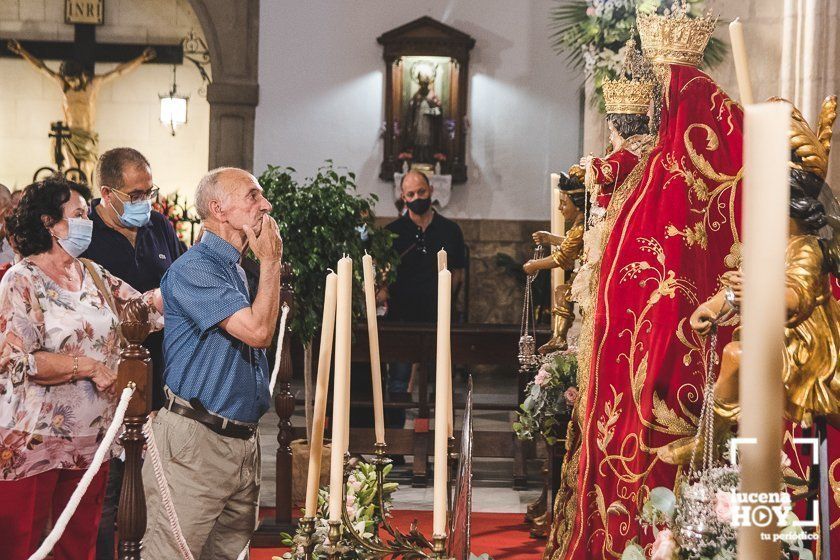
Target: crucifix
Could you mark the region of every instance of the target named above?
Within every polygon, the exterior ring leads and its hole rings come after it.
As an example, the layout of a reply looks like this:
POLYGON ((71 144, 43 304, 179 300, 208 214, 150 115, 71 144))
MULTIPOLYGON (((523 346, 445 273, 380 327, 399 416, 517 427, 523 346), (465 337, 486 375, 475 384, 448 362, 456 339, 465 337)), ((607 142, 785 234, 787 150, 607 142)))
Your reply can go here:
POLYGON ((100 1, 97 23, 78 23, 78 21, 93 21, 88 17, 77 17, 85 14, 74 14, 73 9, 82 2, 66 0, 66 22, 74 25, 74 42, 0 40, 0 56, 20 57, 59 85, 63 96, 63 109, 65 120, 70 130, 70 136, 64 143, 65 154, 73 165, 81 169, 87 180, 91 179, 98 155, 97 151, 98 135, 95 129, 96 99, 102 85, 135 69, 144 63, 179 64, 183 62, 183 49, 180 43, 172 45, 152 45, 101 43, 96 42, 96 26, 102 23, 102 6, 100 1), (96 62, 113 62, 120 63, 113 70, 100 74, 95 73, 96 62), (44 60, 62 60, 59 70, 55 71, 45 64, 44 60))

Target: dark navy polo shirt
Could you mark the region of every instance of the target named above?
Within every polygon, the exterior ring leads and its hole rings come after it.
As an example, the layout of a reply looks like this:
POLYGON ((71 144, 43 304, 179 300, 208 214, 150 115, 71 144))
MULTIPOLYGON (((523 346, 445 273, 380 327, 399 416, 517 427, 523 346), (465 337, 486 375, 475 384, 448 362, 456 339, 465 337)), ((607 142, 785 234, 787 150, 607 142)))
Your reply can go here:
MULTIPOLYGON (((152 211, 149 223, 137 229, 135 246, 122 234, 106 225, 95 209, 101 203, 101 199, 94 199, 88 215, 93 223, 93 230, 91 244, 81 256, 91 260, 102 266, 112 274, 126 282, 141 293, 160 287, 161 279, 170 266, 183 252, 183 247, 170 221, 160 213, 152 211)), ((144 344, 151 354, 153 366, 153 387, 152 404, 154 410, 160 408, 164 402, 163 383, 164 360, 162 350, 163 332, 150 333, 144 344)))
POLYGON ((164 274, 172 263, 184 250, 170 221, 160 213, 152 211, 149 223, 142 227, 138 228, 134 247, 126 237, 106 224, 96 211, 96 207, 101 203, 101 199, 94 199, 88 214, 93 223, 93 232, 91 244, 82 257, 87 258, 101 265, 114 275, 127 282, 138 291, 143 292, 160 287, 160 282, 164 274))
POLYGON ((435 322, 437 318, 437 254, 442 248, 447 251, 448 267, 451 271, 466 268, 466 250, 462 231, 456 223, 435 212, 431 221, 424 231, 414 223, 406 211, 403 216, 387 225, 386 228, 398 236, 393 240, 393 247, 400 258, 395 283, 389 287, 389 305, 388 318, 392 320, 415 322, 435 322))

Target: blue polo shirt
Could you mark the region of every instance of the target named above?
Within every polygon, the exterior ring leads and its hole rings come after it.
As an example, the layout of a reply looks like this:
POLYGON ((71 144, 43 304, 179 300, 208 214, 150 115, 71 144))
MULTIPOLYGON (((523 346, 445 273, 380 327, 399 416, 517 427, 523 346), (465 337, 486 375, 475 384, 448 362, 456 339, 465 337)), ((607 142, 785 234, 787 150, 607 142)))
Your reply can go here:
POLYGON ((196 397, 210 411, 227 418, 255 424, 269 408, 268 365, 265 351, 251 347, 226 332, 217 324, 239 310, 251 306, 243 271, 239 264, 241 255, 237 249, 213 233, 205 231, 200 243, 193 246, 170 267, 161 282, 166 327, 164 332, 165 382, 174 393, 186 401, 196 397))

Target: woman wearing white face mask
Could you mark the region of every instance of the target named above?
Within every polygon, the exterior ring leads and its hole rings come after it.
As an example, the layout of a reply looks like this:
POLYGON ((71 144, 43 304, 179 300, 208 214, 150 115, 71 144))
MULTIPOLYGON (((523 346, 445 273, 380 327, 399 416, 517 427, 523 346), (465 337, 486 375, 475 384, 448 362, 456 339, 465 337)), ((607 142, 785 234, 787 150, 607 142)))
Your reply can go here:
MULTIPOLYGON (((120 346, 119 315, 128 302, 141 297, 148 307, 155 327, 162 326, 160 293, 156 290, 141 294, 97 265, 77 259, 90 243, 92 227, 87 215, 88 188, 59 178, 53 178, 30 185, 6 226, 22 259, 7 272, 0 284, 0 503, 16 505, 0 510, 0 558, 25 559, 37 548, 48 515, 57 518, 86 468, 114 414, 117 398, 114 389, 120 346)), ((106 462, 85 494, 64 535, 54 549, 55 560, 87 558, 95 544, 107 470, 106 462)))

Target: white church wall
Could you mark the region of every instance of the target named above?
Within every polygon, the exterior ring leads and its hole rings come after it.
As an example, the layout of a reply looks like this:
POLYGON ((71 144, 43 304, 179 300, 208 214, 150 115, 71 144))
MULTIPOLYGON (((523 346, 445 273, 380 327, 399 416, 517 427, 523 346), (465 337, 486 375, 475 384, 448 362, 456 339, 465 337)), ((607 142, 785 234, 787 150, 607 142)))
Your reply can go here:
POLYGON ((579 89, 583 76, 569 69, 550 47, 548 17, 554 1, 453 0, 366 0, 355 2, 276 0, 261 1, 260 54, 260 103, 257 109, 254 171, 261 172, 269 164, 291 165, 306 177, 328 158, 357 172, 360 191, 379 194, 378 213, 383 216, 396 215, 392 193, 393 185, 377 178, 383 151, 379 133, 383 121, 384 63, 377 35, 422 16, 427 15, 473 36, 477 40, 470 59, 470 86, 467 112, 471 125, 467 140, 468 183, 453 186, 453 198, 443 212, 450 217, 482 219, 549 219, 548 173, 564 169, 579 159, 579 89))
MULTIPOLYGON (((202 80, 190 62, 177 68, 178 92, 190 94, 188 124, 177 131, 174 137, 159 121, 158 94, 168 92, 172 82, 172 65, 146 64, 131 73, 103 86, 98 97, 96 125, 99 135, 99 152, 118 146, 129 146, 138 149, 151 161, 155 183, 165 192, 179 191, 191 197, 200 178, 207 169, 208 155, 209 107, 205 98, 198 95, 202 80)), ((53 81, 41 75, 24 61, 10 58, 0 58, 0 182, 12 188, 23 187, 31 182, 33 172, 39 167, 52 164, 52 148, 47 136, 51 121, 63 120, 60 89, 53 81)), ((187 0, 106 0, 105 25, 97 27, 97 41, 157 44, 175 44, 191 30, 201 33, 201 27, 187 0)), ((73 41, 73 27, 63 23, 64 0, 0 0, 0 38, 73 41)), ((112 69, 115 64, 96 64, 96 73, 102 73, 112 69)), ((47 64, 57 70, 59 62, 53 60, 47 64)))

